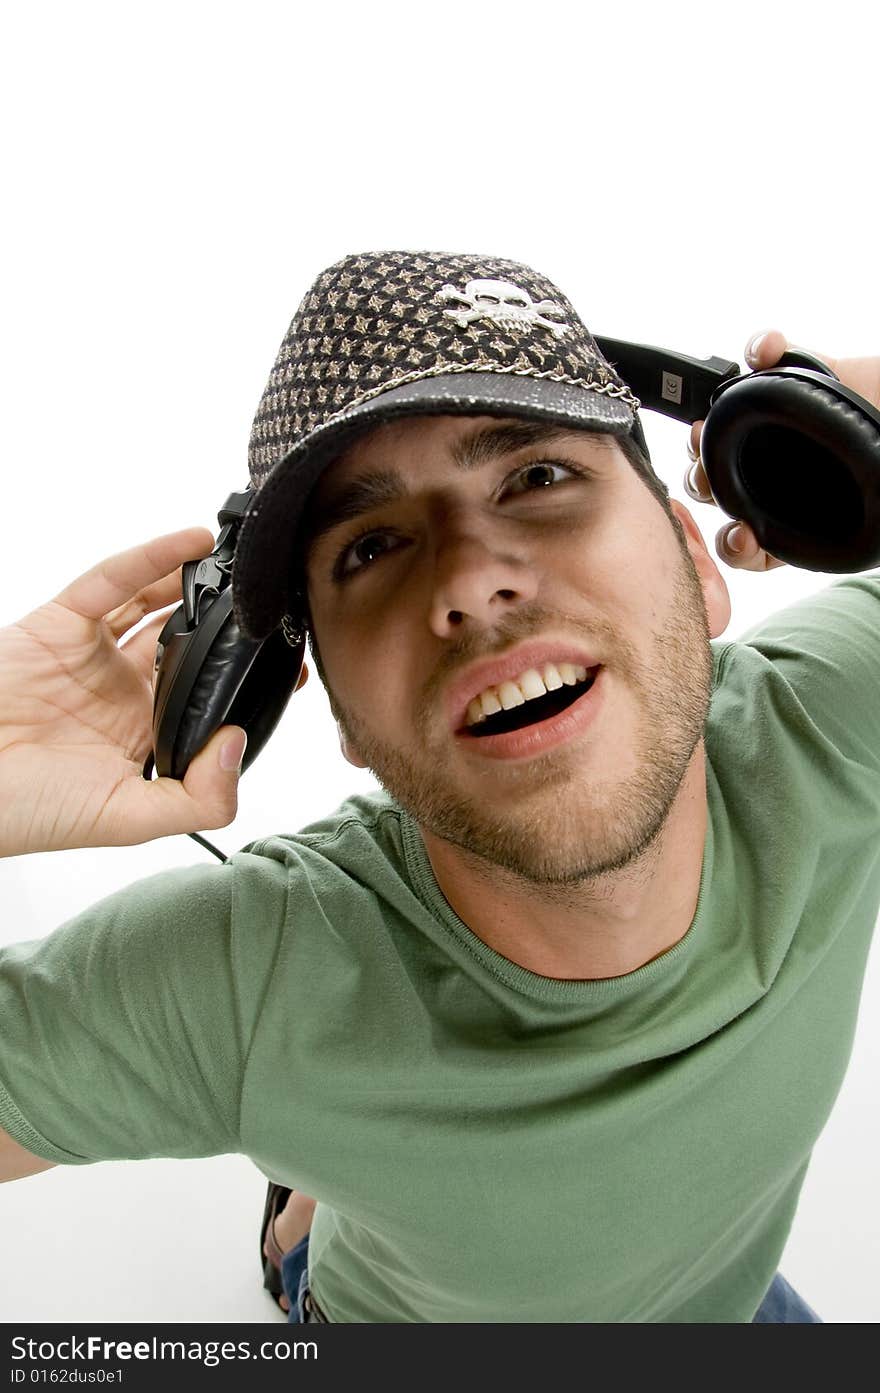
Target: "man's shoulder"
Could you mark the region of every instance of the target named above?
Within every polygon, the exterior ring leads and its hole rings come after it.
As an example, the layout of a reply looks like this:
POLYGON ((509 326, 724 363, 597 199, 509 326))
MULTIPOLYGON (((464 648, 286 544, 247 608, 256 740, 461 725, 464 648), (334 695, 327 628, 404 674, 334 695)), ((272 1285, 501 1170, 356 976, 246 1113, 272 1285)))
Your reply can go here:
POLYGON ((800 650, 805 643, 822 640, 828 643, 855 638, 869 638, 875 641, 880 637, 880 569, 865 573, 837 578, 780 606, 742 631, 736 641, 754 646, 784 645, 787 637, 800 650))
POLYGON ((798 735, 805 744, 832 746, 841 755, 873 770, 880 768, 880 726, 876 714, 876 693, 880 684, 880 570, 840 578, 777 609, 741 632, 734 640, 713 640, 714 665, 713 720, 741 723, 739 739, 747 742, 750 729, 760 719, 765 730, 784 725, 791 736, 798 735))
POLYGON ((264 836, 242 847, 234 859, 241 865, 244 857, 255 857, 282 865, 289 871, 309 875, 320 875, 334 867, 345 872, 355 869, 360 873, 366 866, 385 867, 393 874, 401 874, 405 861, 403 842, 406 815, 398 803, 382 788, 370 792, 354 794, 346 798, 332 811, 306 824, 295 833, 264 836))

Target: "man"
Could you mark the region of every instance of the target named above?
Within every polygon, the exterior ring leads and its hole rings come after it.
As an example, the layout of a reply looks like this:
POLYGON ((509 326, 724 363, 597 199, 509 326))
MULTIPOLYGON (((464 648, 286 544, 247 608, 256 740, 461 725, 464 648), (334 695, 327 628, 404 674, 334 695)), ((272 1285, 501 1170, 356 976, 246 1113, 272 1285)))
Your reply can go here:
MULTIPOLYGON (((16 947, 0 958, 0 1123, 7 1129, 6 1174, 115 1156, 246 1154, 276 1183, 316 1199, 301 1316, 325 1321, 729 1321, 818 1319, 775 1275, 812 1149, 843 1078, 880 891, 880 739, 876 719, 878 575, 851 577, 770 620, 744 642, 712 645, 730 621, 728 590, 690 514, 652 474, 634 400, 558 288, 530 268, 497 259, 400 252, 346 258, 319 277, 294 318, 256 417, 250 458, 256 493, 235 552, 235 614, 245 635, 266 638, 284 617, 305 622, 348 760, 372 770, 384 787, 291 837, 266 837, 223 865, 165 873, 107 898, 40 944, 16 947)), ((10 852, 138 839, 231 820, 235 785, 216 763, 230 730, 218 731, 178 787, 124 788, 122 748, 141 756, 148 728, 133 699, 126 729, 64 774, 79 796, 74 811, 47 806, 46 741, 23 697, 71 670, 74 618, 86 642, 101 625, 104 685, 121 687, 124 661, 114 642, 145 612, 174 598, 166 578, 193 535, 109 561, 3 635, 17 714, 0 746, 1 845, 10 852)), ((746 528, 747 565, 771 565, 746 528)), ((146 671, 148 639, 129 656, 146 671)))

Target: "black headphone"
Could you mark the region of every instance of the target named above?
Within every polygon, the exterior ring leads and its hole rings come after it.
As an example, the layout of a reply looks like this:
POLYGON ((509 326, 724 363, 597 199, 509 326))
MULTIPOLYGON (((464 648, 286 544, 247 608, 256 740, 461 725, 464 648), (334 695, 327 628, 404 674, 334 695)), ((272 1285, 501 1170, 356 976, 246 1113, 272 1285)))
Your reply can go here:
MULTIPOLYGON (((703 419, 700 454, 714 497, 725 513, 748 523, 763 549, 795 567, 829 573, 853 573, 880 565, 880 412, 847 386, 821 360, 801 351, 787 351, 772 369, 742 374, 738 364, 713 357, 701 361, 663 349, 596 336, 599 351, 614 365, 643 407, 688 424, 703 419)), ((273 733, 298 683, 305 654, 305 631, 293 628, 288 619, 264 641, 244 639, 232 615, 232 562, 241 521, 252 495, 251 487, 230 494, 217 516, 221 527, 212 555, 182 566, 182 605, 170 616, 158 638, 154 672, 153 748, 142 773, 183 779, 191 761, 222 724, 240 725, 248 736, 242 771, 249 767, 273 733)), ((228 858, 196 833, 188 834, 224 862, 228 858)))

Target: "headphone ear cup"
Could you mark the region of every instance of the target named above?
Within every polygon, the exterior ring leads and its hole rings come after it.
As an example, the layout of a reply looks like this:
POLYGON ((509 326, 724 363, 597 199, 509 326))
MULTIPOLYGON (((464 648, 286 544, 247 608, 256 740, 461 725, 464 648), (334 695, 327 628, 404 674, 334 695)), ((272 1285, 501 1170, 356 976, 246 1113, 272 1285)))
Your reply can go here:
POLYGON ((805 370, 760 371, 725 383, 714 397, 704 423, 700 448, 704 468, 715 499, 729 516, 743 520, 751 527, 762 548, 783 561, 805 569, 831 573, 851 573, 880 565, 880 414, 829 379, 805 370))
POLYGON ((158 668, 154 700, 154 732, 155 765, 158 775, 183 780, 189 765, 219 727, 225 724, 241 725, 248 737, 242 772, 253 762, 274 730, 299 680, 305 652, 305 635, 292 647, 279 628, 262 641, 244 639, 231 611, 231 590, 226 591, 212 602, 194 630, 188 630, 180 607, 163 632, 164 650, 158 668))

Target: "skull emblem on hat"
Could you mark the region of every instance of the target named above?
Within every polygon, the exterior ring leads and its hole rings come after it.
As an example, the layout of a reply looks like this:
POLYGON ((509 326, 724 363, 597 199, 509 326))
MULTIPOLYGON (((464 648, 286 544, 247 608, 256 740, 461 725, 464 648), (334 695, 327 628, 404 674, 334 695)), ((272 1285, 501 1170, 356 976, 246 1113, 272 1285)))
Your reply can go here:
POLYGON ((557 337, 563 337, 567 331, 566 324, 543 317, 549 314, 561 315, 565 312, 550 300, 533 301, 528 292, 511 282, 494 279, 473 279, 467 283, 462 293, 449 284, 444 285, 438 295, 444 301, 459 301, 460 308, 446 310, 445 314, 463 328, 477 319, 489 319, 508 328, 512 326, 530 327, 537 325, 548 329, 557 337))

